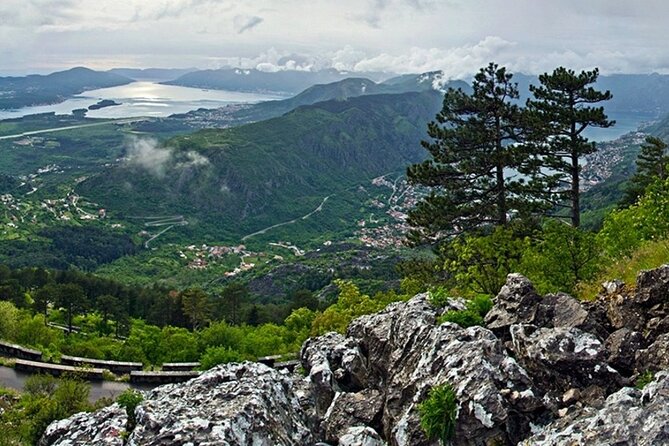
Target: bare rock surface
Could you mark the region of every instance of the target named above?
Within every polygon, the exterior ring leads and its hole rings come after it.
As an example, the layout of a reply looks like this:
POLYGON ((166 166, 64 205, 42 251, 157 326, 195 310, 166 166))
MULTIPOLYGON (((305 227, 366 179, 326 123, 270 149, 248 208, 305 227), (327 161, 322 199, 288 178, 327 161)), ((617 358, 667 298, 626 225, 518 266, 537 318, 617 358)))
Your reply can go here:
POLYGON ((518 444, 524 446, 609 446, 614 445, 657 446, 669 444, 669 372, 661 372, 642 390, 626 387, 609 396, 601 409, 587 408, 575 412, 544 427, 538 433, 518 444))
MULTIPOLYGON (((137 425, 125 444, 158 446, 177 445, 246 445, 261 446, 284 445, 305 445, 313 442, 311 430, 307 423, 307 416, 300 406, 293 390, 293 382, 291 378, 261 364, 248 362, 217 367, 186 383, 161 386, 149 392, 144 401, 136 408, 137 425)), ((92 414, 81 414, 51 425, 42 439, 41 445, 85 445, 95 446, 124 444, 119 437, 120 429, 125 427, 125 411, 115 405, 92 414)))

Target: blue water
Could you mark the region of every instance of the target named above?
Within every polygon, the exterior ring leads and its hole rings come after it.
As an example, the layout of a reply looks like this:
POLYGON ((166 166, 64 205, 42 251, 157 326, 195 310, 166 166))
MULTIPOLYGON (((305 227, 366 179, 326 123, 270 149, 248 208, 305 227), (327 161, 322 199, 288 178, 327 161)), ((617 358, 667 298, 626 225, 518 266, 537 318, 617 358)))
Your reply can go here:
POLYGON ((609 128, 599 128, 589 127, 584 131, 584 135, 593 141, 599 142, 604 141, 613 140, 625 134, 636 130, 643 124, 658 119, 659 115, 652 113, 608 113, 609 119, 617 121, 615 125, 609 128))
POLYGON ((286 97, 274 95, 217 90, 207 90, 178 86, 164 85, 152 82, 134 82, 123 86, 87 91, 65 101, 57 104, 27 107, 16 110, 0 110, 0 119, 17 118, 31 114, 55 112, 57 114, 70 114, 73 109, 87 108, 103 99, 113 100, 122 105, 92 110, 87 113, 87 117, 94 118, 164 117, 177 113, 183 113, 200 108, 216 108, 235 103, 255 103, 268 100, 281 99, 286 97))

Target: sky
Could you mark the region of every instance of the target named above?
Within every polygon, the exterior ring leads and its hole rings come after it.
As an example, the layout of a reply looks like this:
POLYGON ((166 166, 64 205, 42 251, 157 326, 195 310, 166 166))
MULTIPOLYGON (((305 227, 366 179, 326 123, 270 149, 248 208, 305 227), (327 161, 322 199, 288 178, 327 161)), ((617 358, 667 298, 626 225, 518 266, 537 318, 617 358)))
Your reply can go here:
POLYGON ((443 70, 448 78, 465 79, 492 60, 513 71, 537 75, 561 65, 578 70, 599 67, 602 73, 669 73, 669 27, 666 19, 669 15, 669 2, 662 0, 430 0, 0 0, 0 74, 46 73, 81 65, 100 70, 118 67, 145 67, 203 68, 242 67, 273 71, 289 69, 311 70, 334 68, 345 71, 374 71, 409 73, 443 70))

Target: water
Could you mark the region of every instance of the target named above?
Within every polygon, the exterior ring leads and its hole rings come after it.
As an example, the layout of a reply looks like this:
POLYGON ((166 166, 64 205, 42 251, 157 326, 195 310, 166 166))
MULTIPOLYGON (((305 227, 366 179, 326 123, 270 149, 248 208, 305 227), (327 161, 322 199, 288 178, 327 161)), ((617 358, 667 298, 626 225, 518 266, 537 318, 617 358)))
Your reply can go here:
POLYGON ((17 118, 32 114, 54 112, 58 114, 70 114, 73 109, 87 108, 103 99, 113 100, 123 105, 88 111, 86 117, 97 118, 120 118, 145 116, 162 117, 177 113, 183 113, 200 108, 216 108, 233 103, 255 103, 269 100, 282 99, 286 96, 217 90, 207 90, 177 86, 163 85, 153 82, 135 82, 122 86, 87 91, 58 104, 26 107, 16 110, 0 110, 0 119, 17 118))
POLYGON ((624 113, 608 113, 609 119, 617 121, 614 126, 607 128, 602 128, 588 127, 584 132, 584 136, 588 138, 592 141, 599 142, 607 141, 616 139, 625 134, 636 130, 643 124, 658 119, 657 113, 638 113, 626 112, 624 113))
MULTIPOLYGON (((90 381, 91 389, 89 397, 90 402, 94 402, 103 397, 114 398, 131 386, 127 383, 108 381, 90 381)), ((0 366, 0 385, 15 390, 22 391, 26 381, 33 374, 19 372, 10 367, 0 366)), ((138 386, 132 385, 136 389, 147 390, 155 386, 138 386)))

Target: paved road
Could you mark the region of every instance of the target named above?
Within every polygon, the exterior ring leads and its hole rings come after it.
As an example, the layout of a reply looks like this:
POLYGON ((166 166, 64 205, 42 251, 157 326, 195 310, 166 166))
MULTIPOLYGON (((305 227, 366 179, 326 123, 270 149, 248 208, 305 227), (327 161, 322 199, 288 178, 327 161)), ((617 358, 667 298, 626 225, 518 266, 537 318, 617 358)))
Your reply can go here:
POLYGON ((39 134, 56 132, 69 130, 83 128, 99 126, 103 125, 116 124, 124 124, 136 122, 145 121, 150 118, 130 118, 132 119, 114 120, 85 124, 76 125, 63 127, 39 130, 23 132, 24 133, 10 135, 0 136, 0 140, 12 139, 35 135, 39 134))
MULTIPOLYGON (((91 389, 89 397, 90 402, 94 402, 103 397, 109 397, 114 398, 131 386, 127 383, 107 381, 94 381, 90 383, 91 389)), ((9 388, 22 391, 26 380, 32 375, 25 373, 19 372, 12 368, 8 367, 0 366, 0 385, 9 388)), ((147 390, 151 387, 135 387, 143 390, 147 390)))
POLYGON ((293 219, 292 220, 276 224, 255 232, 251 234, 245 236, 240 240, 244 241, 250 238, 258 235, 263 234, 270 230, 286 225, 292 224, 300 220, 305 220, 317 212, 321 212, 325 204, 332 195, 325 197, 318 207, 304 216, 293 219))

